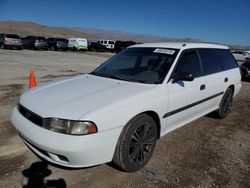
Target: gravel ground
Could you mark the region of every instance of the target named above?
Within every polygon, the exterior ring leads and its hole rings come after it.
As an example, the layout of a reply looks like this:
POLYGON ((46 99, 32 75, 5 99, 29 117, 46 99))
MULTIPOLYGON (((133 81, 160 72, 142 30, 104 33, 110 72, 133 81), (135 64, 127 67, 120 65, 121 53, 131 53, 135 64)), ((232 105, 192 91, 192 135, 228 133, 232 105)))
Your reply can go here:
POLYGON ((16 50, 0 50, 0 168, 0 187, 21 187, 25 184, 36 185, 35 187, 58 187, 62 186, 73 187, 171 187, 250 187, 250 92, 250 83, 244 83, 240 94, 235 100, 232 112, 226 119, 222 120, 214 119, 209 116, 204 117, 197 120, 164 136, 158 141, 154 155, 147 166, 138 172, 134 173, 124 173, 114 168, 112 164, 105 164, 89 168, 73 170, 56 167, 41 161, 31 152, 27 148, 19 138, 17 133, 9 121, 9 117, 12 109, 18 100, 18 96, 28 88, 28 78, 30 68, 34 69, 38 85, 54 80, 89 72, 113 55, 109 53, 82 53, 42 51, 16 50))

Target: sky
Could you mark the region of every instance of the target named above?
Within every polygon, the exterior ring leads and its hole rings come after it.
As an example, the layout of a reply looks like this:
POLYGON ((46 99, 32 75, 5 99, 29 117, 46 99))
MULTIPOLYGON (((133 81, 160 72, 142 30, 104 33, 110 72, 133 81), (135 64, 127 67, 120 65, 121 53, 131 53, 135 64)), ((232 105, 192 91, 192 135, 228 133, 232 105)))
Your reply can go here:
POLYGON ((250 45, 250 0, 90 0, 0 0, 0 21, 12 20, 17 21, 29 21, 41 24, 53 26, 92 28, 110 30, 117 30, 141 34, 147 34, 166 37, 177 38, 191 38, 198 39, 209 42, 216 42, 226 44, 231 44, 250 45))

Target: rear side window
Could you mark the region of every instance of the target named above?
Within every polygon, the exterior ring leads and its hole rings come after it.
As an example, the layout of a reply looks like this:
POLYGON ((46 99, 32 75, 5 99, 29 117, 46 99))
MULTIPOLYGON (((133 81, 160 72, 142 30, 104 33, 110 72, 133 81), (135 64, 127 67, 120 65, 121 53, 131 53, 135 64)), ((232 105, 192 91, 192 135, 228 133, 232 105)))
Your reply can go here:
POLYGON ((37 40, 45 40, 45 38, 43 37, 36 37, 37 40))
POLYGON ((224 70, 228 70, 230 69, 237 68, 238 66, 238 65, 234 58, 230 52, 229 50, 219 49, 214 49, 213 51, 215 52, 220 61, 223 66, 224 70))
POLYGON ((67 40, 62 38, 58 38, 57 41, 63 42, 67 42, 67 40))
POLYGON ((201 67, 198 56, 196 51, 188 51, 190 52, 185 52, 182 56, 179 62, 177 67, 176 72, 177 75, 183 73, 189 73, 193 74, 194 77, 198 77, 202 75, 201 67))
POLYGON ((217 73, 224 70, 220 62, 218 57, 216 55, 211 49, 199 49, 199 52, 201 59, 202 62, 204 75, 207 75, 217 73))
POLYGON ((20 37, 18 35, 12 34, 6 34, 6 38, 10 38, 19 39, 20 37))

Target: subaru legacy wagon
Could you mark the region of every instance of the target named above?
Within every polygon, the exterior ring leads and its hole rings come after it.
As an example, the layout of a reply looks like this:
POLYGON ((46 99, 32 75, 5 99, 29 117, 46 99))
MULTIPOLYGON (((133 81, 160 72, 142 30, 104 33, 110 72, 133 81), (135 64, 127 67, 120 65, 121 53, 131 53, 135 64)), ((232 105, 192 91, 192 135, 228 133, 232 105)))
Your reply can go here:
POLYGON ((56 164, 69 167, 84 167, 96 165, 113 161, 117 165, 124 171, 136 171, 144 167, 152 156, 158 139, 170 132, 186 124, 211 112, 215 112, 220 119, 225 118, 230 112, 234 97, 239 93, 241 86, 241 77, 239 68, 228 47, 214 44, 198 43, 151 43, 147 44, 140 44, 129 47, 106 62, 90 73, 51 83, 28 90, 21 97, 11 116, 11 121, 18 131, 23 141, 31 150, 44 159, 56 164))

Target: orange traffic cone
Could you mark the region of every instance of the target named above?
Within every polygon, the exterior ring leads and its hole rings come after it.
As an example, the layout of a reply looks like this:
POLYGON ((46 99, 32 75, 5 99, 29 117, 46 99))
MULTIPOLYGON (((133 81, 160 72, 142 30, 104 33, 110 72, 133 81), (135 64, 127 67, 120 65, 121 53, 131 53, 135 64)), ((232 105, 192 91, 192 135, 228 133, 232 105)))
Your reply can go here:
POLYGON ((37 85, 35 78, 34 72, 31 68, 30 73, 29 87, 30 89, 36 87, 37 85))

